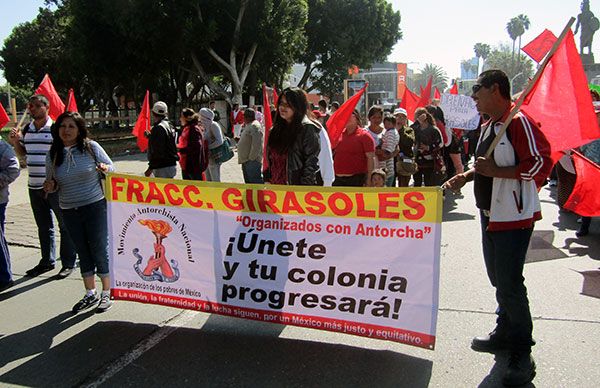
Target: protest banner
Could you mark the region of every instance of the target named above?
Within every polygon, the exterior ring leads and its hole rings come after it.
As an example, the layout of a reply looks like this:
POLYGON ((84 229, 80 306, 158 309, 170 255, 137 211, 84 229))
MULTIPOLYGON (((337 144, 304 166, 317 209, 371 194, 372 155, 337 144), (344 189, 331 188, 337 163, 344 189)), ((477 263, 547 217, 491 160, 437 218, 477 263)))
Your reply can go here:
POLYGON ((268 322, 299 326, 393 341, 430 349, 434 349, 438 303, 442 197, 440 188, 339 188, 327 187, 225 184, 212 182, 184 181, 109 174, 106 186, 109 230, 112 296, 116 299, 163 305, 268 322))
POLYGON ((444 117, 446 122, 446 127, 463 129, 468 130, 473 130, 477 128, 479 123, 480 117, 474 102, 470 96, 460 95, 455 94, 443 93, 441 99, 441 107, 444 113, 444 117))

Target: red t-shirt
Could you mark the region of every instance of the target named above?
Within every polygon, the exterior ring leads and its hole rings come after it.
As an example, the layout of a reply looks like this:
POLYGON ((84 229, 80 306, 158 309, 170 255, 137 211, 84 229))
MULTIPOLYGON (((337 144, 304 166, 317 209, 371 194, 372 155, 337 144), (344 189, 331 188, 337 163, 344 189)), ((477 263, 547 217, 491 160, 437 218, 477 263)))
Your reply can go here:
POLYGON ((371 135, 364 128, 357 128, 352 134, 348 134, 346 130, 343 131, 341 140, 335 150, 334 159, 334 170, 337 175, 352 175, 364 173, 368 173, 367 159, 366 154, 375 152, 375 143, 371 135))

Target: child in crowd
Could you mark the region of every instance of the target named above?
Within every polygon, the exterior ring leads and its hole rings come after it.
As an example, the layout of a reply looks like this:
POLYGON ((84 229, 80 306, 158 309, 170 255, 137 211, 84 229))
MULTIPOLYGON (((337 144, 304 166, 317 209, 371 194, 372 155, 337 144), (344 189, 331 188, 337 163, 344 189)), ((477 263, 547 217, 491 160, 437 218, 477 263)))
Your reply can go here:
POLYGON ((373 187, 385 187, 386 175, 386 173, 381 169, 376 169, 372 171, 370 179, 370 186, 373 187))

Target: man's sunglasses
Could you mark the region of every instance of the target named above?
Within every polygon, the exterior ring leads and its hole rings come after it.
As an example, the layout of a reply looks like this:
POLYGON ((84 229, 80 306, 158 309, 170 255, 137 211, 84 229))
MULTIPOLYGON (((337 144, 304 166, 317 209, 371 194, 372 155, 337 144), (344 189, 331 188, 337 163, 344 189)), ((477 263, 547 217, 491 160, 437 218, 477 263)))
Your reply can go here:
POLYGON ((481 84, 474 84, 472 87, 472 94, 475 94, 483 87, 485 86, 481 84))

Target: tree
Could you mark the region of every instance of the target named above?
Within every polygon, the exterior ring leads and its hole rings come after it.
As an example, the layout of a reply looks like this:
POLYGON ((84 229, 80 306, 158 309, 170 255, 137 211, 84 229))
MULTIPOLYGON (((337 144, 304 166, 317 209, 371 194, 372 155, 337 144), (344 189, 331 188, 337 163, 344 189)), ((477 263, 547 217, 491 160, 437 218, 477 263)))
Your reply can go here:
POLYGON ((485 66, 485 61, 489 54, 491 49, 489 45, 488 44, 480 43, 476 43, 473 48, 476 56, 478 59, 478 63, 477 74, 481 74, 480 68, 483 69, 484 64, 485 66), (479 66, 479 58, 483 59, 481 66, 479 66))
POLYGON ((442 90, 446 89, 448 85, 448 78, 446 72, 440 66, 433 64, 426 64, 422 70, 416 75, 415 80, 415 87, 419 86, 425 86, 431 76, 432 79, 432 86, 437 87, 442 90))
POLYGON ((518 52, 518 61, 513 60, 510 47, 506 45, 499 45, 492 50, 486 61, 486 69, 499 69, 504 71, 512 82, 512 87, 513 93, 522 90, 526 84, 529 78, 533 77, 534 69, 533 62, 524 55, 518 52))
POLYGON ((195 10, 194 32, 203 39, 197 41, 197 46, 191 53, 195 70, 207 83, 210 87, 231 102, 241 102, 243 89, 252 66, 259 65, 254 61, 260 46, 266 51, 261 58, 275 59, 286 58, 278 64, 285 64, 299 55, 304 46, 304 35, 300 32, 306 22, 307 6, 305 1, 283 0, 256 0, 251 2, 247 0, 236 1, 232 0, 208 0, 201 3, 194 1, 190 1, 195 10), (206 56, 218 66, 231 84, 231 92, 220 89, 211 79, 201 61, 201 56, 206 56), (266 55, 269 51, 277 56, 266 55))
POLYGON ((516 40, 518 36, 518 22, 516 18, 512 18, 507 24, 506 27, 507 33, 508 31, 509 36, 513 43, 512 46, 512 53, 511 58, 514 58, 515 46, 516 40))
POLYGON ((309 91, 317 87, 322 93, 330 96, 340 92, 349 67, 355 65, 361 68, 369 68, 374 62, 385 60, 396 42, 403 36, 400 30, 400 13, 394 11, 390 3, 384 0, 308 0, 309 8, 308 21, 304 29, 307 40, 307 47, 300 59, 306 69, 298 85, 309 91))
MULTIPOLYGON (((521 39, 524 32, 528 30, 530 26, 530 22, 527 16, 523 14, 519 14, 516 18, 518 21, 520 27, 517 32, 518 32, 518 37, 519 41, 518 46, 518 52, 520 53, 521 49, 521 39)), ((519 56, 518 58, 520 58, 520 54, 519 56)))

